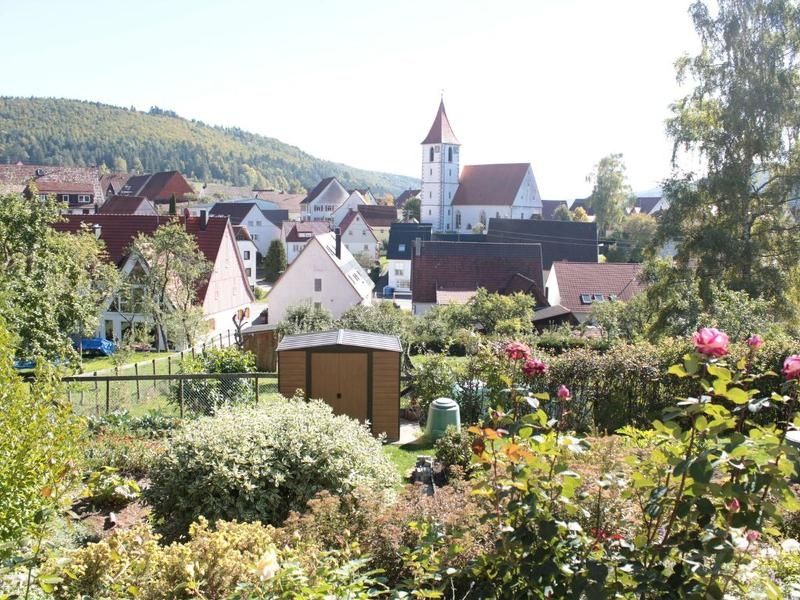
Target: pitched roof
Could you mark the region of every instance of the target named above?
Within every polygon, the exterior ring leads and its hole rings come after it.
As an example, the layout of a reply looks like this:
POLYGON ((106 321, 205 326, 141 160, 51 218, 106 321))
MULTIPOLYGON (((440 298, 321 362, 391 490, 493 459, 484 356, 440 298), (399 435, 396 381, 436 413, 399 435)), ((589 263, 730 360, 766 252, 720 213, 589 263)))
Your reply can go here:
POLYGON ((273 209, 271 210, 261 210, 261 212, 265 218, 269 221, 276 227, 280 228, 283 222, 289 219, 289 211, 285 209, 273 209))
POLYGON ((305 221, 301 222, 291 221, 284 221, 282 224, 282 235, 286 242, 306 242, 315 236, 330 232, 330 224, 326 221, 305 221))
POLYGON ((475 290, 482 287, 490 292, 505 293, 514 275, 519 273, 536 283, 534 294, 540 303, 544 303, 541 250, 541 246, 537 244, 423 241, 420 248, 412 250, 412 302, 435 303, 437 290, 475 290))
MULTIPOLYGON (((340 255, 336 256, 336 237, 334 233, 330 232, 315 236, 314 241, 321 245, 329 257, 345 277, 348 282, 362 299, 368 298, 371 294, 374 287, 374 283, 353 256, 344 244, 340 244, 340 255)), ((304 252, 309 250, 309 244, 302 250, 304 252)), ((290 267, 297 264, 297 258, 290 267)))
POLYGON ((171 196, 175 195, 177 200, 183 200, 187 194, 193 194, 194 190, 180 173, 175 170, 132 176, 128 180, 118 193, 120 195, 135 195, 145 197, 155 203, 162 203, 169 202, 171 196))
POLYGON ((436 304, 440 304, 444 305, 451 304, 465 304, 477 294, 477 289, 464 290, 436 289, 436 304))
POLYGON ((644 290, 645 286, 638 280, 638 276, 641 271, 641 264, 635 263, 591 263, 563 262, 559 261, 552 264, 551 275, 555 274, 560 296, 560 304, 573 312, 590 312, 593 299, 588 303, 581 301, 581 295, 593 296, 600 294, 606 301, 612 295, 621 300, 628 300, 644 290))
MULTIPOLYGON (((139 234, 151 235, 161 226, 174 221, 180 222, 194 238, 207 260, 214 264, 226 231, 229 225, 228 217, 208 217, 206 228, 201 228, 201 217, 103 214, 75 215, 65 215, 63 220, 52 225, 58 231, 75 233, 79 231, 84 223, 90 226, 100 225, 100 239, 104 242, 109 261, 120 267, 128 257, 128 251, 134 238, 139 234)), ((208 285, 206 280, 198 290, 198 300, 204 301, 208 285)))
POLYGON ((253 241, 246 226, 233 226, 234 235, 237 241, 253 241))
POLYGON ((63 185, 63 192, 82 193, 88 193, 94 195, 96 201, 100 201, 104 196, 100 181, 99 169, 95 167, 72 167, 26 164, 14 164, 12 165, 0 165, 0 193, 22 193, 30 181, 34 180, 38 189, 44 193, 57 193, 62 190, 55 189, 55 185, 63 185), (76 186, 73 190, 70 186, 76 186))
POLYGON ((273 190, 255 190, 256 199, 274 203, 278 208, 287 210, 290 213, 298 213, 302 212, 302 202, 306 196, 305 194, 296 194, 272 191, 273 190))
POLYGON ((431 236, 432 224, 408 223, 401 223, 397 222, 391 224, 390 229, 387 251, 387 259, 392 260, 411 260, 412 247, 415 239, 430 240, 431 236))
POLYGON ((585 222, 551 221, 531 219, 504 219, 490 218, 486 237, 488 242, 503 242, 536 243, 541 244, 544 269, 549 269, 554 261, 567 260, 574 262, 597 262, 598 250, 597 223, 585 222))
POLYGON ((542 220, 552 220, 555 212, 560 206, 565 206, 568 210, 569 206, 568 201, 564 200, 542 200, 542 220))
POLYGON ((394 203, 395 208, 402 209, 406 202, 411 199, 415 198, 419 196, 422 190, 416 189, 409 189, 403 191, 400 195, 395 198, 394 203))
POLYGON ((424 144, 435 144, 439 143, 454 144, 458 145, 459 142, 454 133, 448 119, 442 98, 433 123, 426 137, 421 143, 424 144))
POLYGON ((506 164, 472 165, 464 166, 460 176, 458 187, 452 202, 453 206, 496 205, 511 206, 516 198, 525 177, 531 167, 529 163, 512 163, 506 164))
POLYGON ((100 180, 101 187, 104 192, 111 186, 114 194, 117 194, 127 182, 131 175, 127 173, 108 173, 101 175, 100 180))
POLYGON ((225 216, 229 217, 233 225, 241 225, 242 222, 251 211, 256 203, 238 202, 226 202, 224 203, 217 203, 212 206, 209 211, 209 215, 221 216, 225 216))
POLYGON ((318 196, 322 193, 329 184, 335 180, 335 177, 328 177, 321 180, 306 196, 302 201, 302 204, 307 204, 311 202, 318 196))
POLYGON ((636 209, 641 213, 650 215, 661 200, 661 197, 637 197, 634 205, 634 209, 636 209))
POLYGON ((328 346, 344 346, 366 348, 398 352, 403 351, 398 336, 375 333, 342 329, 284 336, 275 350, 279 351, 328 346))
POLYGON ((342 233, 346 231, 349 226, 355 219, 359 214, 356 210, 349 209, 347 213, 342 219, 339 225, 339 227, 342 233))
POLYGON ((135 214, 139 209, 144 208, 153 214, 156 214, 156 210, 152 203, 144 197, 136 196, 121 196, 115 195, 105 202, 99 210, 100 213, 106 214, 110 213, 121 214, 135 214))
POLYGON ((47 181, 43 180, 34 183, 39 193, 46 194, 94 194, 94 184, 91 182, 78 183, 55 181, 47 181))
POLYGON ((370 227, 389 227, 394 223, 398 221, 396 208, 392 206, 370 205, 358 205, 359 212, 370 227))

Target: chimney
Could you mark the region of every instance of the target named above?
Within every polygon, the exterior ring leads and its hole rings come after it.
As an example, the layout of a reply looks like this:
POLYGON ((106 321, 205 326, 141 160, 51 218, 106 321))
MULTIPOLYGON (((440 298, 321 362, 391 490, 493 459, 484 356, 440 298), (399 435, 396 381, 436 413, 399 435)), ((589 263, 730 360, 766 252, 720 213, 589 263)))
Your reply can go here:
POLYGON ((205 210, 201 210, 200 213, 200 228, 201 230, 205 230, 207 226, 208 222, 208 218, 207 211, 205 210))
POLYGON ((418 237, 417 237, 414 242, 415 252, 416 256, 420 256, 421 254, 421 249, 422 239, 418 237))
POLYGON ((341 232, 339 227, 334 229, 335 237, 335 253, 337 258, 341 260, 341 232))

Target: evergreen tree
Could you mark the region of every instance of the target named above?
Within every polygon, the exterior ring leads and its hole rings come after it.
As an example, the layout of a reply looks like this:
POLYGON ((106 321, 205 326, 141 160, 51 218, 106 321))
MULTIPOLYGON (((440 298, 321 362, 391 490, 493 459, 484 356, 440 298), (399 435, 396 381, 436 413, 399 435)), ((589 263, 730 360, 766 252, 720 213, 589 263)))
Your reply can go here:
POLYGON ((268 281, 274 282, 287 267, 287 259, 284 245, 280 240, 276 239, 271 242, 263 262, 265 277, 268 281))
POLYGON ((175 194, 170 195, 169 204, 169 215, 177 215, 177 203, 175 194))

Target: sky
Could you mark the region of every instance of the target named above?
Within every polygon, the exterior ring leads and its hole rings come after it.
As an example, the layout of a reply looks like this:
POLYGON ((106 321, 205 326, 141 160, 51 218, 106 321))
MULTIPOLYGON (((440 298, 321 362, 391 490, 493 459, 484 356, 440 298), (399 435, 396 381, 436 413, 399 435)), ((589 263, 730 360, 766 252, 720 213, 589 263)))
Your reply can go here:
POLYGON ((542 198, 565 199, 586 196, 592 189, 587 177, 603 155, 622 152, 633 189, 648 190, 669 174, 671 147, 664 128, 670 104, 684 94, 675 81, 674 61, 684 53, 696 51, 698 43, 688 13, 689 0, 526 0, 458 1, 264 0, 186 1, 0 0, 0 95, 78 98, 146 110, 155 105, 210 124, 238 127, 295 145, 315 156, 358 167, 420 177, 420 143, 432 123, 442 92, 451 124, 462 145, 462 164, 531 162, 542 198))

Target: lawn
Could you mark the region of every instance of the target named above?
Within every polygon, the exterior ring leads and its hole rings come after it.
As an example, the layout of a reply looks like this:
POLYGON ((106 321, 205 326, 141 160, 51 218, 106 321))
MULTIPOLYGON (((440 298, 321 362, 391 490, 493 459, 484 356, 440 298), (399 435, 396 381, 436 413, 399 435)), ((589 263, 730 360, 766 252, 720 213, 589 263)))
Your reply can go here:
POLYGON ((397 470, 399 478, 399 485, 407 484, 407 476, 409 472, 416 464, 418 455, 434 455, 433 445, 427 438, 423 437, 414 442, 402 445, 389 444, 383 447, 384 453, 395 466, 397 470))
MULTIPOLYGON (((112 357, 100 356, 96 357, 83 359, 81 367, 83 373, 91 373, 97 371, 112 369, 116 366, 112 357)), ((138 352, 132 354, 124 360, 121 366, 132 365, 135 363, 148 362, 155 360, 163 359, 170 355, 177 356, 175 352, 138 352)), ((152 374, 152 368, 148 374, 152 374)), ((164 364, 166 369, 166 360, 164 364)))

